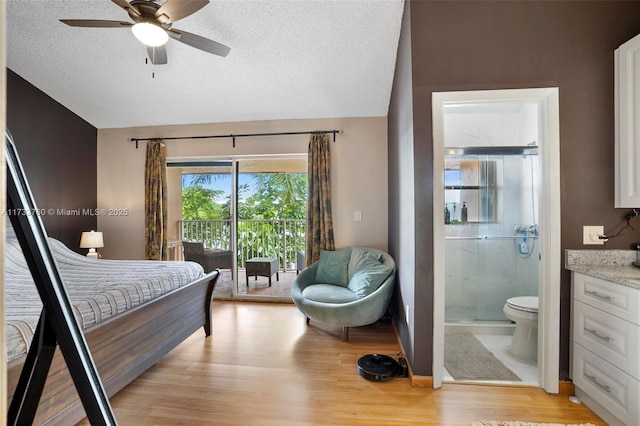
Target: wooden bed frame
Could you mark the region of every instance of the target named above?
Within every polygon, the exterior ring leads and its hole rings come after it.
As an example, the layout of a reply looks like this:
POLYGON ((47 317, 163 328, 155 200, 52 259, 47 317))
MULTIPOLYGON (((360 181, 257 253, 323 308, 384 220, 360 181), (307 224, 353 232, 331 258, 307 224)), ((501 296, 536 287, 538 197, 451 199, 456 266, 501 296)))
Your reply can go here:
MULTIPOLYGON (((84 330, 85 337, 108 396, 114 395, 201 327, 204 327, 206 336, 210 335, 212 330, 211 307, 214 288, 220 273, 216 270, 191 283, 84 330)), ((33 424, 75 424, 83 419, 86 415, 61 353, 58 347, 54 357, 33 424)), ((26 355, 12 361, 7 365, 8 397, 10 401, 19 378, 26 355)))

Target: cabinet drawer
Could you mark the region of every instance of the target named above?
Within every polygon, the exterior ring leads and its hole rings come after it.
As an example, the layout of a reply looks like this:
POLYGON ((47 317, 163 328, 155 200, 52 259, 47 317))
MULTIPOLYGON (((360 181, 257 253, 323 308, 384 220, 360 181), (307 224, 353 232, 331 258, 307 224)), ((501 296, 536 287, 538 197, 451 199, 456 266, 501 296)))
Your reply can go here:
POLYGON ((578 301, 574 305, 573 337, 575 342, 637 379, 640 379, 640 365, 639 361, 640 347, 640 327, 578 301))
POLYGON ((640 403, 640 399, 638 394, 639 382, 592 353, 578 344, 574 344, 573 351, 573 379, 575 386, 599 402, 602 406, 626 425, 636 425, 638 421, 638 407, 640 403))
POLYGON ((574 299, 631 322, 640 326, 640 290, 594 277, 578 273, 573 273, 573 295, 574 299))

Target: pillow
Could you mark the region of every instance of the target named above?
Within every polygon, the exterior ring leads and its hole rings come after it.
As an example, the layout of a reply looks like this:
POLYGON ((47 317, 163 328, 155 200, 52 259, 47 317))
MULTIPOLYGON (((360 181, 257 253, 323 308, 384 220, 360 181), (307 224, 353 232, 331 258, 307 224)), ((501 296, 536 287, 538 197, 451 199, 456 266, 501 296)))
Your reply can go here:
POLYGON ((320 283, 338 285, 346 288, 349 282, 347 271, 349 261, 351 254, 351 249, 344 249, 346 250, 329 251, 321 250, 317 269, 315 282, 320 283))
POLYGON ((354 273, 348 285, 348 289, 355 293, 360 298, 364 298, 378 289, 381 285, 393 271, 393 267, 380 263, 373 254, 367 253, 367 256, 363 257, 360 268, 354 273))
POLYGON ((355 273, 360 269, 368 257, 373 257, 380 262, 382 261, 382 254, 374 255, 366 249, 357 246, 353 246, 351 250, 351 256, 349 261, 348 270, 348 280, 350 281, 355 273))

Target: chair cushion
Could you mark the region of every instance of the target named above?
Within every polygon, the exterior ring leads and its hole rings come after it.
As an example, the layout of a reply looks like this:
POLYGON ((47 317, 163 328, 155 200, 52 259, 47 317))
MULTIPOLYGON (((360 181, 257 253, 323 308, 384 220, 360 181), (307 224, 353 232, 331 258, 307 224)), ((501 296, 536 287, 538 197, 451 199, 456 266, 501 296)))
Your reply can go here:
POLYGON ((374 255, 367 253, 360 260, 359 269, 355 271, 348 285, 348 289, 352 291, 359 298, 363 298, 377 290, 380 286, 393 271, 393 267, 382 264, 374 255))
POLYGON ((358 271, 366 262, 368 257, 373 256, 379 261, 381 261, 381 255, 374 255, 366 249, 361 247, 353 246, 351 249, 351 253, 349 262, 348 267, 348 281, 349 283, 356 271, 358 271))
POLYGON ((305 288, 302 293, 303 297, 316 302, 340 304, 351 302, 358 300, 358 296, 348 289, 344 287, 330 284, 313 284, 305 288))
POLYGON ((331 284, 344 287, 347 287, 349 282, 348 275, 348 266, 351 254, 351 249, 344 249, 346 250, 327 251, 321 250, 317 268, 315 281, 316 283, 331 284))

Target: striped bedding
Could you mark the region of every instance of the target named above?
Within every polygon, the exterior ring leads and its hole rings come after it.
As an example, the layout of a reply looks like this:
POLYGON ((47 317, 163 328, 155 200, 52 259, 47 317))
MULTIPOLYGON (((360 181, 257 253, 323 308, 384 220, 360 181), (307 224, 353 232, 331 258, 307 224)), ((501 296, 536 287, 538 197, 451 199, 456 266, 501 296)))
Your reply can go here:
MULTIPOLYGON (((77 254, 55 239, 49 237, 49 244, 73 306, 75 315, 83 329, 89 327, 204 276, 203 268, 197 263, 189 262, 114 260, 96 259, 77 254)), ((7 238, 5 252, 5 295, 7 363, 26 353, 33 336, 42 308, 41 302, 17 239, 11 237, 7 238)))

